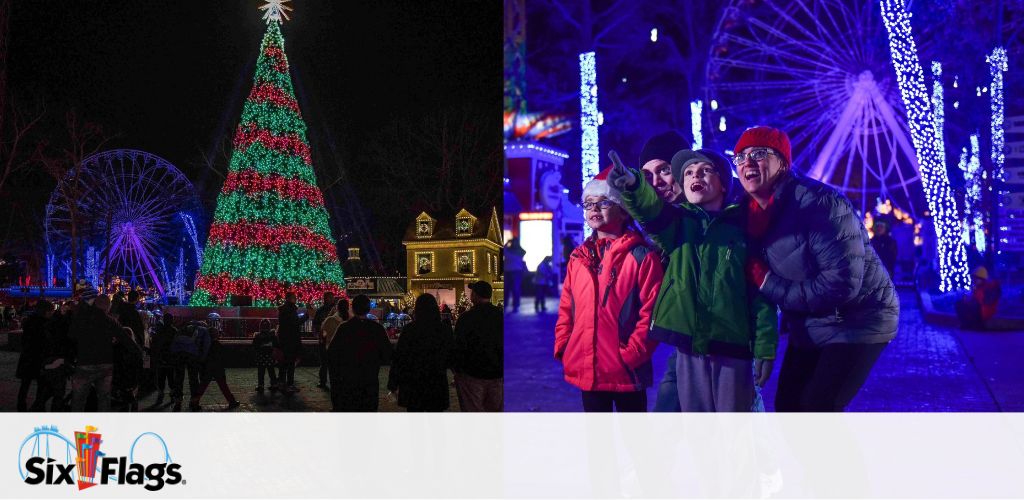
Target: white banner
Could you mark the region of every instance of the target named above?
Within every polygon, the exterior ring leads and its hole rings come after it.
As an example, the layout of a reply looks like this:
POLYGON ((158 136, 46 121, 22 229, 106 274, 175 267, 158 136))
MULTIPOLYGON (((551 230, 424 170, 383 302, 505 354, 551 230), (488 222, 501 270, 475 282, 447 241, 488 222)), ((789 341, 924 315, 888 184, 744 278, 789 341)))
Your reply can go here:
POLYGON ((752 415, 644 414, 417 414, 175 414, 8 414, 0 416, 4 428, 0 448, 8 451, 8 467, 0 475, 0 496, 23 498, 198 498, 413 497, 417 498, 654 497, 902 497, 1024 497, 1024 417, 1020 414, 756 414, 752 415), (80 490, 77 460, 90 461, 89 437, 98 447, 93 485, 80 490))

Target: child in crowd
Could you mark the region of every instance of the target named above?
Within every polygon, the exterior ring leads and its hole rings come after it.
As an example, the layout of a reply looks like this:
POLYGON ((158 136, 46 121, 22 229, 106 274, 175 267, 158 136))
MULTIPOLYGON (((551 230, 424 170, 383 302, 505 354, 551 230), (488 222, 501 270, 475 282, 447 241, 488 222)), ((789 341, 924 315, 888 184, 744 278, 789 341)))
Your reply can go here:
POLYGON ((258 376, 258 385, 255 390, 258 392, 264 392, 264 386, 265 374, 269 373, 271 391, 276 391, 278 387, 277 375, 274 366, 273 351, 277 344, 277 338, 268 319, 261 319, 259 326, 259 330, 254 337, 252 344, 255 351, 258 376))

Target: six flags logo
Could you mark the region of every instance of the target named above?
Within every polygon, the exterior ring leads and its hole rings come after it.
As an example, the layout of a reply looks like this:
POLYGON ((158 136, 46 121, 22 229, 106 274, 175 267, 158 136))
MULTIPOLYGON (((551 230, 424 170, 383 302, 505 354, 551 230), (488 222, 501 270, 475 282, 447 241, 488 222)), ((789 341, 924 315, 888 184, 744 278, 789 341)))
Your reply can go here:
POLYGON ((23 453, 30 456, 18 470, 26 484, 68 485, 77 484, 79 491, 99 484, 142 485, 149 491, 159 491, 166 485, 184 484, 180 465, 172 461, 162 438, 154 433, 145 433, 137 437, 131 448, 129 456, 110 457, 101 451, 102 437, 94 426, 86 426, 85 431, 75 431, 73 443, 57 432, 57 428, 44 426, 36 429, 23 443, 19 456, 19 462, 23 453), (135 448, 141 439, 147 435, 163 446, 164 462, 145 465, 133 461, 135 448))

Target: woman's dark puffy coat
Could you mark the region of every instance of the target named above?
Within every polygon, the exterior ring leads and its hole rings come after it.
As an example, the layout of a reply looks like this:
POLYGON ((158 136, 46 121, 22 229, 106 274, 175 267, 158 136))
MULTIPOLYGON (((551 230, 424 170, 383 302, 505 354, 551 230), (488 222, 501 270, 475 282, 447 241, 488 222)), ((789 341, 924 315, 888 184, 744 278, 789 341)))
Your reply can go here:
POLYGON ((452 332, 443 322, 432 324, 428 322, 414 321, 404 328, 393 355, 388 382, 388 390, 393 391, 398 390, 398 404, 403 407, 431 411, 442 411, 448 408, 450 395, 447 373, 447 369, 450 364, 453 343, 452 332))
POLYGON ((751 242, 771 269, 761 290, 767 299, 779 305, 792 332, 792 341, 804 346, 837 343, 884 343, 895 338, 899 316, 899 303, 892 281, 871 245, 866 229, 847 198, 833 189, 815 180, 792 173, 778 183, 768 209, 769 225, 764 236, 751 242))
POLYGON ((17 363, 16 374, 17 378, 24 380, 37 378, 42 370, 47 342, 45 327, 47 319, 38 315, 32 315, 25 320, 23 324, 22 351, 17 363))

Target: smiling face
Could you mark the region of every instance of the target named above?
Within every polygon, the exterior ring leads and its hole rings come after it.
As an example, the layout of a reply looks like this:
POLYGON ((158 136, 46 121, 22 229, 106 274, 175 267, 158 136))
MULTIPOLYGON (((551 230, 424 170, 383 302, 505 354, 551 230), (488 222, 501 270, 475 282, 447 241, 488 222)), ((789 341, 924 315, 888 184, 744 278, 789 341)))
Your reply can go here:
POLYGON ((755 146, 746 148, 741 153, 745 155, 744 161, 737 166, 737 171, 741 185, 748 193, 767 198, 771 193, 777 181, 788 168, 779 154, 769 148, 755 146), (760 150, 768 153, 761 161, 754 160, 750 157, 751 153, 760 150))
POLYGON ((584 208, 584 216, 589 227, 594 230, 603 233, 620 234, 623 230, 628 219, 628 214, 618 205, 610 201, 604 196, 587 196, 584 200, 584 204, 594 204, 588 209, 584 208))
POLYGON ((645 163, 641 169, 645 178, 654 188, 660 198, 667 203, 678 203, 681 199, 683 190, 677 182, 672 173, 670 164, 664 160, 656 159, 645 163))
POLYGON ((719 209, 724 199, 724 187, 717 170, 711 164, 704 162, 697 162, 687 165, 683 171, 683 183, 686 199, 690 203, 712 210, 719 209))

